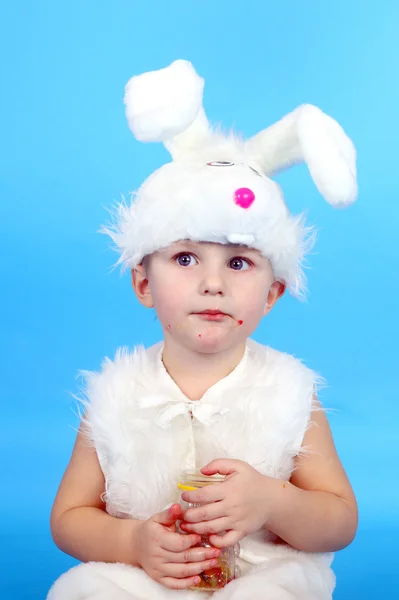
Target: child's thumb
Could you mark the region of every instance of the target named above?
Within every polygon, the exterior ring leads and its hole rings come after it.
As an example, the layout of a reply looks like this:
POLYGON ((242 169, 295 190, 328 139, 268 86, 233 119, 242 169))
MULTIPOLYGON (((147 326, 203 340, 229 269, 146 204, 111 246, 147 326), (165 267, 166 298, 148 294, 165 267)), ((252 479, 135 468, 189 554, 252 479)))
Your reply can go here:
POLYGON ((161 524, 165 526, 169 526, 174 525, 176 521, 181 519, 183 515, 182 507, 178 504, 173 504, 167 509, 153 516, 154 521, 161 524))

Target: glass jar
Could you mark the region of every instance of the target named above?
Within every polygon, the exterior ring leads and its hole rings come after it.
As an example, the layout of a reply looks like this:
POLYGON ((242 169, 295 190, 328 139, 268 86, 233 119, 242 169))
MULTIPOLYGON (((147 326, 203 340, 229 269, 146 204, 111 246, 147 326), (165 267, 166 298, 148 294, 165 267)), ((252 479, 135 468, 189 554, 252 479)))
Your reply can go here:
MULTIPOLYGON (((213 591, 223 588, 228 583, 239 576, 239 568, 235 561, 239 554, 239 543, 231 547, 221 549, 221 553, 218 566, 200 573, 201 582, 192 589, 204 591, 213 591)), ((199 470, 192 470, 190 471, 184 471, 180 480, 177 485, 181 491, 192 491, 205 486, 224 481, 224 476, 219 475, 207 476, 203 475, 199 470)), ((207 534, 201 536, 201 542, 195 547, 212 547, 207 534)), ((184 510, 201 506, 201 504, 189 503, 180 498, 180 504, 184 510)), ((224 531, 219 534, 223 535, 224 531)))

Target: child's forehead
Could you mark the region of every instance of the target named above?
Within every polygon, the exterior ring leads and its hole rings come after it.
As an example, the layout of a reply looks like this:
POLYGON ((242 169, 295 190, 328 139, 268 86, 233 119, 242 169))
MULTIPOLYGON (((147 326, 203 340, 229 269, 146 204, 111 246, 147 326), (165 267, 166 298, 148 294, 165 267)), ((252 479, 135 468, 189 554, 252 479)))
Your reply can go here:
POLYGON ((233 251, 242 252, 252 252, 260 255, 261 254, 259 250, 244 245, 228 243, 224 244, 216 242, 197 241, 187 240, 179 240, 168 246, 167 250, 174 250, 182 248, 195 249, 201 249, 205 248, 215 252, 229 252, 233 251))

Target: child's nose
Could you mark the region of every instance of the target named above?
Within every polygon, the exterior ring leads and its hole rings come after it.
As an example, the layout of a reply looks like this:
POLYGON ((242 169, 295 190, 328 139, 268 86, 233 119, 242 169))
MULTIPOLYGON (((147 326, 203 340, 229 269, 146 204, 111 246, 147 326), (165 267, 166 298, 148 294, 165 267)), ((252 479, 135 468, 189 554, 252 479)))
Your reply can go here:
POLYGON ((251 189, 243 187, 236 190, 234 194, 234 200, 236 204, 245 209, 249 208, 255 200, 255 194, 251 189))
POLYGON ((222 279, 220 275, 216 273, 207 273, 204 277, 201 283, 201 293, 208 295, 224 295, 224 285, 222 279))

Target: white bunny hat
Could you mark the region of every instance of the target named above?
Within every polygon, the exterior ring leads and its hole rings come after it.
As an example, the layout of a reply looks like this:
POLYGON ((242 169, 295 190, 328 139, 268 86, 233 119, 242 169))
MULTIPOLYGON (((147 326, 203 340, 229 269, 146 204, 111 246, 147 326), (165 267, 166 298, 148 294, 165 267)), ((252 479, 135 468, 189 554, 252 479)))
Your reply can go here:
POLYGON ((187 61, 177 60, 164 69, 145 73, 130 79, 125 88, 126 113, 130 128, 138 140, 163 142, 174 160, 157 170, 142 184, 129 207, 123 200, 117 207, 114 224, 102 228, 114 241, 121 253, 119 261, 126 268, 132 268, 141 263, 143 257, 180 240, 241 244, 257 249, 271 261, 275 278, 285 283, 294 295, 300 296, 306 286, 301 263, 312 242, 312 230, 304 225, 304 215, 290 216, 280 188, 269 176, 296 163, 305 162, 319 191, 330 204, 336 207, 346 206, 355 201, 357 194, 355 148, 339 124, 315 106, 302 105, 273 125, 247 140, 217 133, 210 128, 202 104, 204 81, 187 61))

